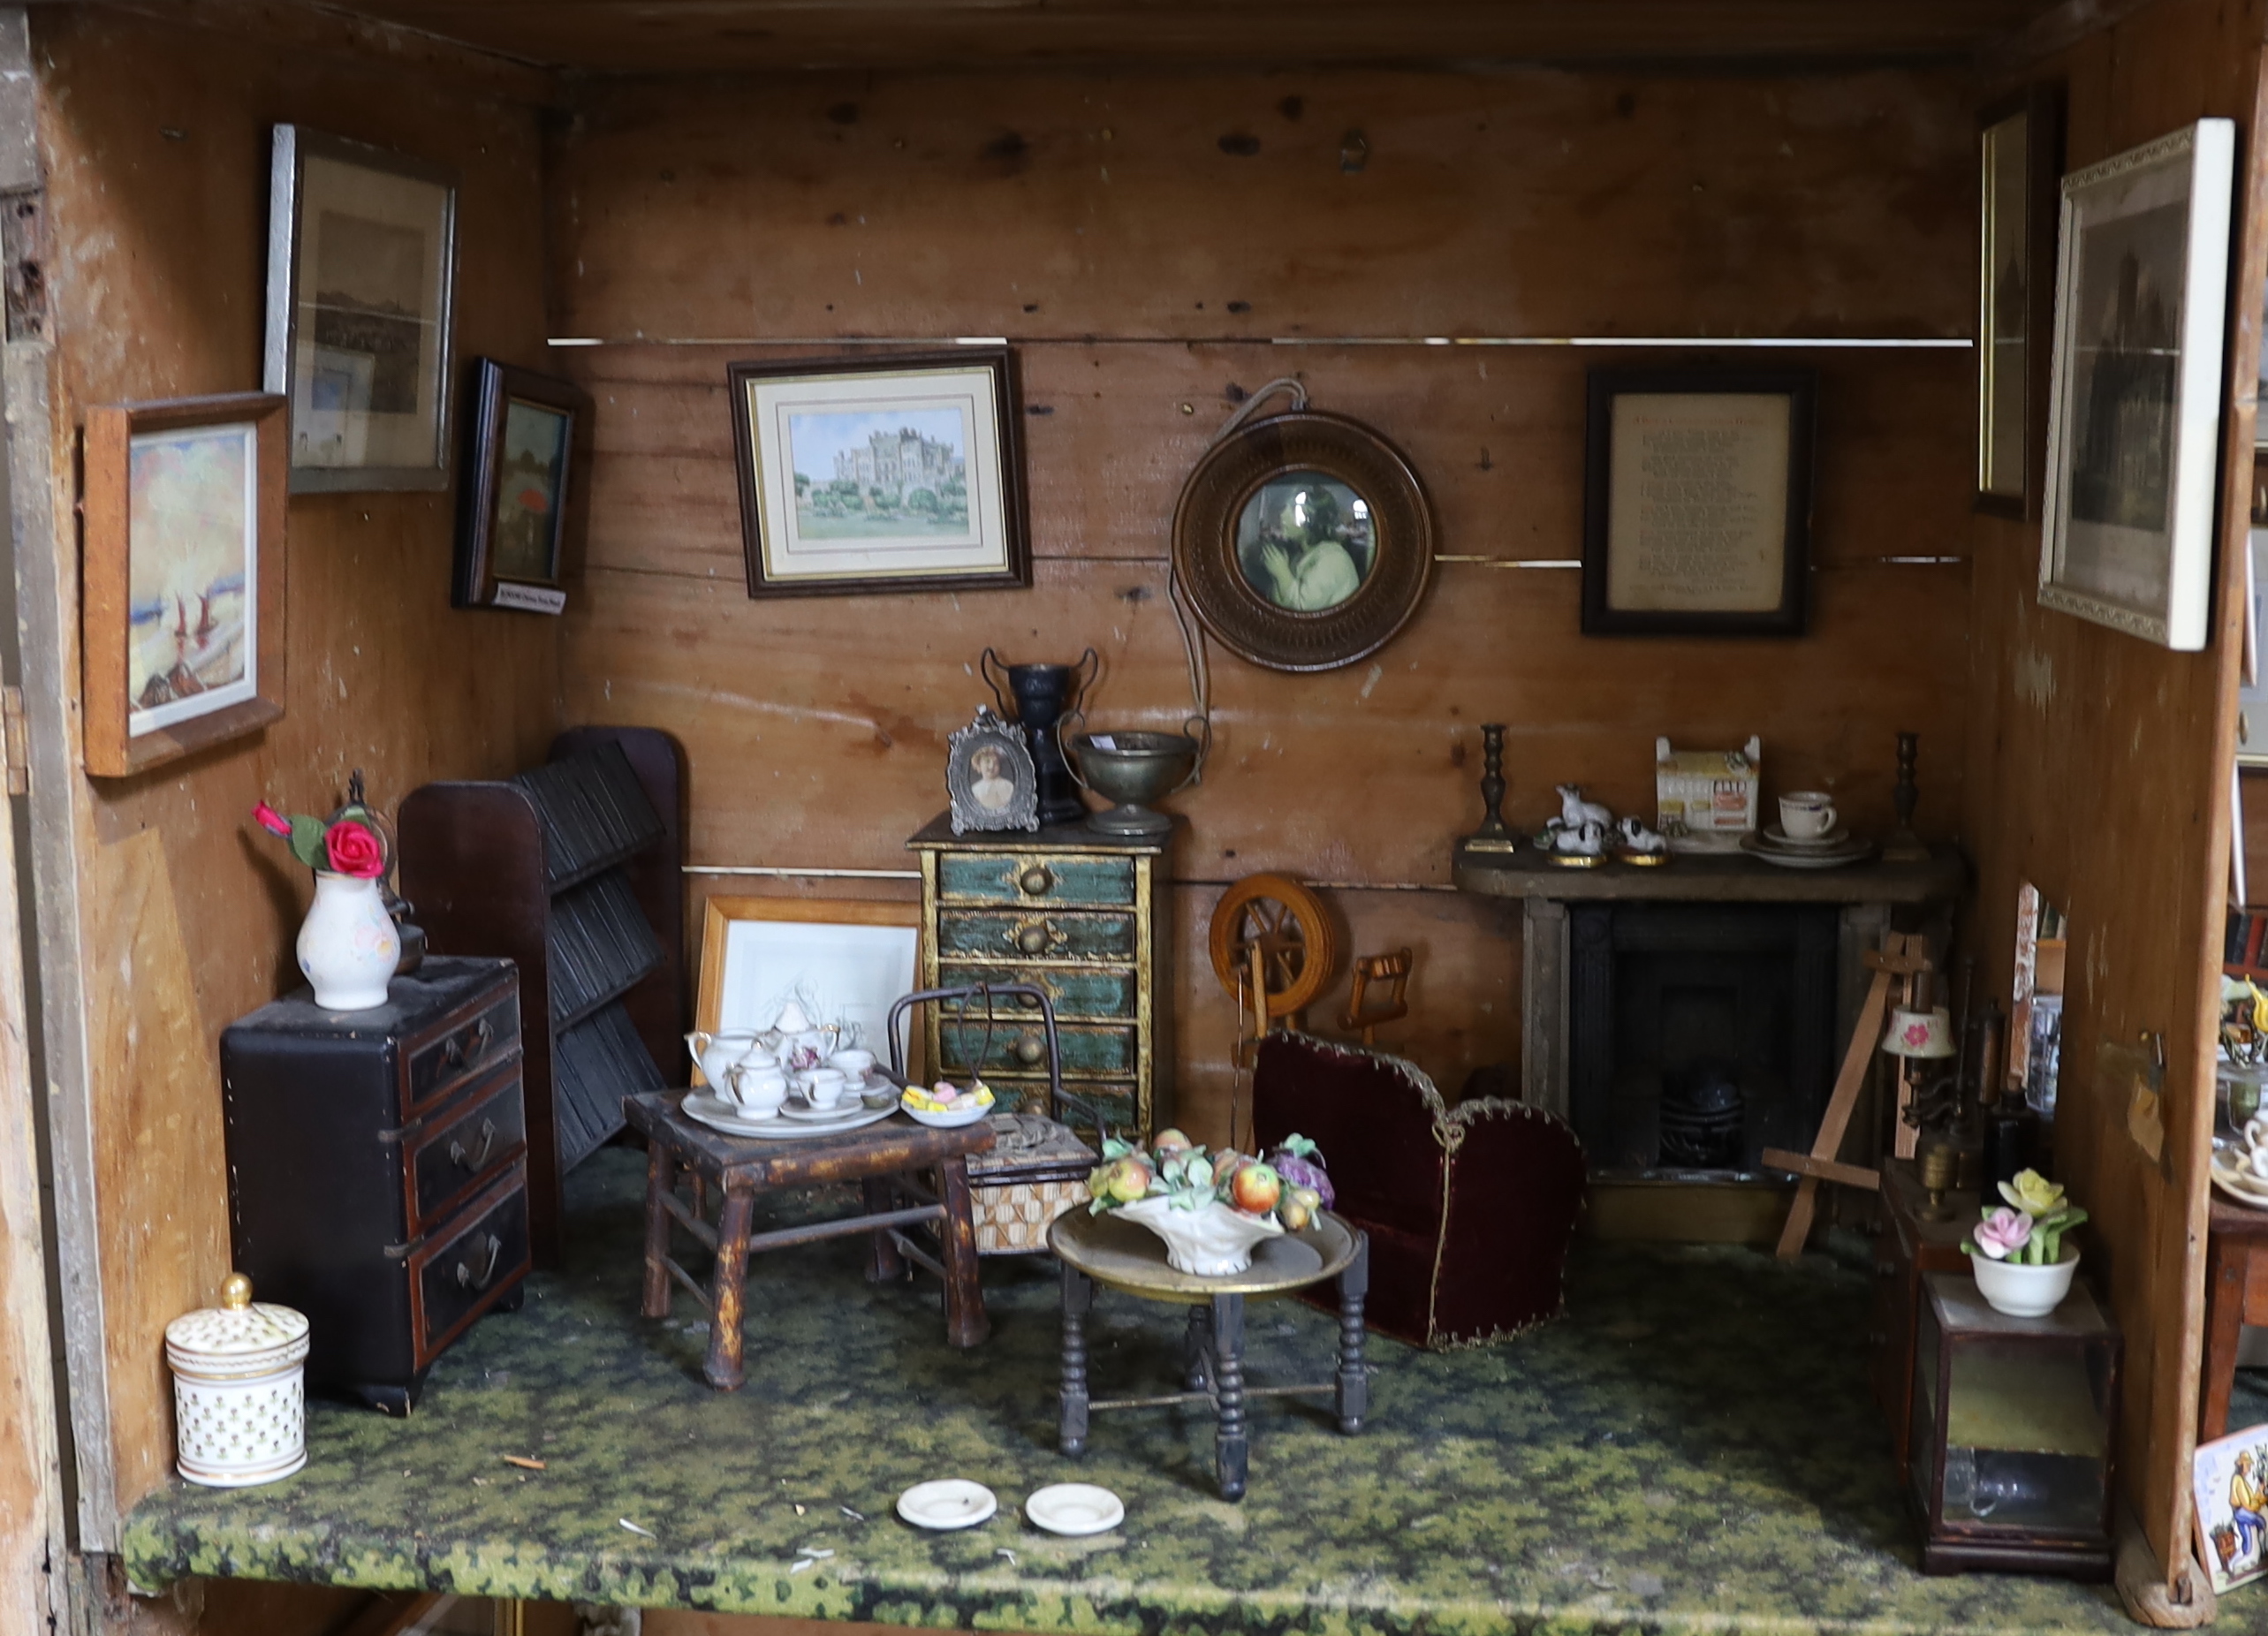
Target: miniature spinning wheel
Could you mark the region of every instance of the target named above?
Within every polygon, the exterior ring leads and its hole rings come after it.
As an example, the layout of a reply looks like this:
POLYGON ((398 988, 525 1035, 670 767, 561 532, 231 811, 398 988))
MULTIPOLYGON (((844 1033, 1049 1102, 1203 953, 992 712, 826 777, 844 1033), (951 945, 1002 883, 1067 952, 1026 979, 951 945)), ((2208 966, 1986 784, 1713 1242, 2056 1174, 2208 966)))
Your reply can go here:
POLYGON ((1286 875, 1261 873, 1232 884, 1214 911, 1209 928, 1209 951, 1217 977, 1238 1002, 1255 1039, 1277 1019, 1301 1013, 1329 985, 1337 969, 1336 934, 1328 911, 1312 890, 1286 875))

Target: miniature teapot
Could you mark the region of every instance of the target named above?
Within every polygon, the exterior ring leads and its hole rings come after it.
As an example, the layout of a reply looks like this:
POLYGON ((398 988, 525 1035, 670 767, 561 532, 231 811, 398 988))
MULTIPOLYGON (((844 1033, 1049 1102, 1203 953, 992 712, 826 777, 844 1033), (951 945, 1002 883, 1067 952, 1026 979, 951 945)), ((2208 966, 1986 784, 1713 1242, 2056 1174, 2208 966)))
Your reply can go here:
POLYGON ((792 1074, 806 1073, 819 1067, 843 1044, 842 1029, 815 1026, 800 1003, 792 998, 784 1005, 766 1039, 785 1069, 792 1074))
POLYGON ((707 1083, 721 1094, 728 1084, 731 1067, 763 1050, 762 1037, 754 1031, 742 1030, 712 1033, 695 1029, 684 1036, 695 1062, 707 1083))

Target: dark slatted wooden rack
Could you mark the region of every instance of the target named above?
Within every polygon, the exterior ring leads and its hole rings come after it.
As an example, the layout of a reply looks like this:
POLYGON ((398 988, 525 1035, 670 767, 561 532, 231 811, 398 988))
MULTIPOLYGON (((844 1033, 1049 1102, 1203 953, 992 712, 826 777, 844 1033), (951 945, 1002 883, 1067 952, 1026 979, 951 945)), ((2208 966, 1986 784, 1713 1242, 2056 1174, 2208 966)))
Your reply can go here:
POLYGON ((560 736, 547 763, 507 780, 427 784, 404 799, 399 817, 402 887, 436 953, 501 955, 519 963, 527 1027, 527 1091, 533 1238, 538 1261, 556 1265, 560 1247, 560 1185, 565 1174, 624 1126, 623 1099, 683 1081, 681 1032, 686 1025, 681 875, 684 794, 681 754, 666 733, 642 728, 583 728, 560 736))

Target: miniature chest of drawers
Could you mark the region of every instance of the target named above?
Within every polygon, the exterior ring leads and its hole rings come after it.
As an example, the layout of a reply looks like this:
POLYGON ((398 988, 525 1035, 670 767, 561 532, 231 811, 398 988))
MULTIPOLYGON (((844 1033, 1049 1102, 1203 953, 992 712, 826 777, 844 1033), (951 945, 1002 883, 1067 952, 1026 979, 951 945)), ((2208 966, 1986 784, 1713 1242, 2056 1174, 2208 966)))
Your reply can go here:
MULTIPOLYGON (((942 814, 908 841, 920 859, 923 886, 922 981, 928 987, 1024 981, 1043 988, 1056 1011, 1066 1087, 1091 1102, 1111 1130, 1146 1138, 1172 1122, 1171 1016, 1162 961, 1171 945, 1163 868, 1171 837, 1118 838, 1074 825, 956 836, 942 814)), ((1005 1107, 1044 1107, 1047 1081, 1044 1035, 1036 1008, 1017 1011, 1005 999, 995 1026, 922 1007, 926 1051, 933 1072, 949 1079, 979 1068, 1005 1107)))
POLYGON ((515 966, 508 960, 430 957, 413 973, 393 979, 387 1005, 351 1014, 323 1011, 307 989, 244 1017, 223 1032, 222 1057, 235 1268, 251 1276, 258 1299, 298 1309, 311 1321, 307 1380, 400 1415, 411 1409, 432 1362, 487 1310, 518 1307, 530 1250, 520 994, 515 966))

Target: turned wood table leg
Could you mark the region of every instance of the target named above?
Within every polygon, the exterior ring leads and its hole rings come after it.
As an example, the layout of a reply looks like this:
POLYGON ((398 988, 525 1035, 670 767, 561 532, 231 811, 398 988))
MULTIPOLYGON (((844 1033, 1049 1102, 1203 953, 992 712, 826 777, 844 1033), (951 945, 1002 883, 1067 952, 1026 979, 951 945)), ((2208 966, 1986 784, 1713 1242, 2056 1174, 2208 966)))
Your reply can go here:
POLYGON ((745 1280, 755 1196, 751 1188, 726 1188, 717 1231, 718 1241, 712 1278, 711 1332, 704 1368, 705 1378, 717 1390, 737 1390, 744 1382, 742 1323, 745 1280))
POLYGON ((1360 1432, 1368 1406, 1368 1383, 1364 1356, 1366 1333, 1364 1311, 1368 1287, 1369 1248, 1367 1234, 1357 1233, 1354 1256, 1339 1276, 1340 1316, 1339 1362, 1336 1381, 1336 1408, 1339 1431, 1349 1435, 1360 1432))
POLYGON ((2203 1443, 2225 1435, 2246 1301, 2249 1246, 2217 1235, 2210 1239, 2207 1274, 2207 1319, 2203 1375, 2203 1400, 2196 1437, 2203 1443))
POLYGON ((664 1142, 656 1140, 649 1147, 641 1315, 649 1319, 666 1318, 671 1307, 671 1285, 666 1264, 670 1246, 670 1216, 664 1202, 675 1185, 676 1161, 664 1142))
MULTIPOLYGON (((908 1275, 908 1266, 890 1232, 886 1230, 871 1234, 871 1254, 867 1276, 869 1283, 887 1283, 903 1281, 908 1275)), ((864 1208, 869 1215, 885 1213, 893 1208, 894 1192, 889 1178, 868 1178, 861 1184, 864 1208)))
POLYGON ((940 1195, 945 1213, 940 1225, 945 1278, 945 1302, 949 1344, 961 1348, 981 1345, 989 1337, 990 1326, 982 1295, 973 1222, 973 1201, 964 1159, 957 1155, 943 1162, 939 1168, 942 1188, 940 1195))
POLYGON ((1210 1307, 1207 1303, 1195 1303, 1189 1307, 1184 1342, 1184 1389, 1190 1391, 1210 1390, 1211 1380, 1210 1356, 1211 1343, 1210 1307))
POLYGON ((1215 1296, 1212 1307, 1213 1362, 1215 1366, 1217 1412, 1216 1458, 1219 1490, 1224 1499, 1239 1500, 1245 1495, 1248 1471, 1248 1433, 1243 1380, 1244 1299, 1240 1293, 1215 1296))
POLYGON ((1085 1322, 1091 1307, 1093 1285, 1085 1276, 1066 1262, 1061 1269, 1061 1369, 1059 1396, 1059 1451, 1066 1457, 1077 1457, 1084 1453, 1088 1430, 1089 1405, 1085 1322))

